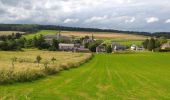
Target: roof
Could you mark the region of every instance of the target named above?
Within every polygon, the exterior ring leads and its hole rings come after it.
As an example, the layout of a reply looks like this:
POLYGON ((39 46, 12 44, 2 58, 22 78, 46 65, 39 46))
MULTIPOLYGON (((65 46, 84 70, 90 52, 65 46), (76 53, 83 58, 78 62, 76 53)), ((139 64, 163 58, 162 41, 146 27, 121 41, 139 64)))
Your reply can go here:
POLYGON ((71 44, 59 43, 59 46, 72 46, 73 48, 74 44, 71 44))

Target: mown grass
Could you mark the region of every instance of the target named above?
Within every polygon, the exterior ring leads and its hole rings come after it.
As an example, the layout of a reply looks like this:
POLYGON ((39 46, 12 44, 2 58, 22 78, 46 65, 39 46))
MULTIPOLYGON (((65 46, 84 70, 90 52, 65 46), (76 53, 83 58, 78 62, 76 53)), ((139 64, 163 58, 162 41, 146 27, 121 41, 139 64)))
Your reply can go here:
POLYGON ((128 46, 129 47, 133 44, 140 46, 142 45, 143 40, 133 40, 119 39, 106 39, 108 40, 104 40, 104 43, 108 44, 112 44, 114 42, 118 43, 122 45, 128 46))
POLYGON ((58 31, 56 30, 42 30, 38 32, 33 34, 29 34, 22 36, 25 37, 27 39, 31 39, 35 37, 35 36, 46 35, 53 35, 58 33, 58 31))
POLYGON ((123 54, 99 54, 95 55, 93 59, 87 63, 76 69, 68 70, 70 71, 65 71, 55 76, 50 76, 47 78, 29 83, 21 83, 10 85, 4 86, 0 86, 0 99, 6 100, 8 99, 25 100, 23 99, 36 100, 94 100, 170 100, 170 64, 169 60, 170 56, 170 53, 153 53, 147 52, 145 53, 123 54))
POLYGON ((86 60, 92 55, 90 54, 77 53, 61 52, 42 51, 39 50, 32 49, 21 52, 14 52, 0 51, 0 84, 4 84, 16 82, 21 82, 30 81, 46 76, 50 74, 54 74, 62 70, 68 69, 72 67, 76 67, 86 60), (42 60, 39 65, 36 61, 36 57, 39 55, 40 55, 42 59, 42 60), (12 64, 12 59, 13 58, 15 57, 17 58, 15 62, 13 62, 14 63, 14 67, 12 64), (54 61, 50 60, 54 57, 56 60, 54 61), (45 65, 46 64, 48 65, 45 65))

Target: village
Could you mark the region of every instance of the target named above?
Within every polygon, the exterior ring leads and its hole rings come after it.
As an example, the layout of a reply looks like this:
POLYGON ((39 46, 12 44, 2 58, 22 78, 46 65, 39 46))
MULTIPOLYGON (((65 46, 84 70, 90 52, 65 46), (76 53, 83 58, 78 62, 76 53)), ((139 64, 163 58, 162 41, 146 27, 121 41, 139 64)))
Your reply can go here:
MULTIPOLYGON (((97 45, 95 47, 95 52, 98 53, 103 53, 107 52, 107 43, 106 45, 102 40, 96 39, 95 40, 94 34, 91 34, 91 36, 87 36, 80 38, 74 38, 70 36, 66 36, 62 35, 60 32, 53 35, 45 35, 44 37, 45 41, 49 43, 50 44, 51 44, 53 39, 62 41, 58 44, 59 46, 59 50, 62 51, 80 52, 91 52, 88 47, 88 45, 96 41, 101 41, 103 42, 101 42, 97 45)), ((125 45, 123 45, 117 42, 112 42, 111 47, 111 48, 113 52, 120 51, 127 51, 125 50, 134 51, 144 51, 145 49, 143 45, 141 44, 142 45, 131 44, 131 46, 129 47, 125 45)), ((165 49, 170 48, 170 44, 168 43, 163 43, 165 44, 161 45, 161 49, 165 49)))

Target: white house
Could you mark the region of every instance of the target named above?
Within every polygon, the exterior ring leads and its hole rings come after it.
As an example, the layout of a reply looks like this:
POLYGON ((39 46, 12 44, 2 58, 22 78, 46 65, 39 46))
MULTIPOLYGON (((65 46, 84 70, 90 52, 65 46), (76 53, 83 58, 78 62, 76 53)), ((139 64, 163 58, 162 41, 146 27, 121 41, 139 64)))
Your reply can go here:
POLYGON ((133 50, 137 50, 138 46, 134 44, 133 44, 130 49, 133 50))
POLYGON ((75 49, 75 44, 69 44, 63 43, 59 43, 59 50, 68 51, 74 51, 75 49))

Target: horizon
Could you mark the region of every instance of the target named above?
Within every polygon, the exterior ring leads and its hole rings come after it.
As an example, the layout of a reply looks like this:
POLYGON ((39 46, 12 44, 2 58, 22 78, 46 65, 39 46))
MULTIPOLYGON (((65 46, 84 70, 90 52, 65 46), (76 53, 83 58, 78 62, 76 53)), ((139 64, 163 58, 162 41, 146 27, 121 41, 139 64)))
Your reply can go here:
POLYGON ((106 29, 118 30, 125 31, 150 32, 170 32, 170 13, 169 15, 170 9, 170 2, 167 0, 162 1, 160 0, 149 0, 151 1, 145 0, 142 1, 138 0, 99 0, 101 1, 93 0, 94 1, 86 0, 77 1, 73 0, 44 0, 40 1, 32 0, 25 0, 21 1, 17 0, 14 1, 10 0, 0 0, 0 9, 1 15, 0 23, 7 24, 28 24, 49 25, 53 25, 71 27, 91 28, 106 29))

